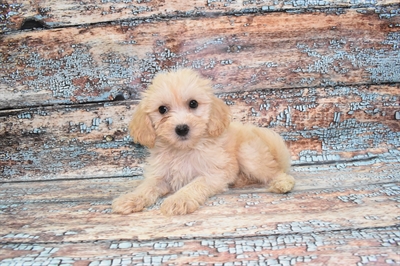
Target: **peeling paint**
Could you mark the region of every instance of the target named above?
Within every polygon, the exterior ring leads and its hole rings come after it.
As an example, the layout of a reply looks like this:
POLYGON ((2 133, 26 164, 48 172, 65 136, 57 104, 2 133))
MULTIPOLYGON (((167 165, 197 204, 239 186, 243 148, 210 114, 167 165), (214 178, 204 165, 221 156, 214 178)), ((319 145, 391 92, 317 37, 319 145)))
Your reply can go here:
POLYGON ((297 48, 311 58, 315 58, 314 63, 304 67, 299 67, 293 70, 296 73, 310 73, 331 74, 335 73, 339 74, 343 74, 360 69, 364 69, 370 74, 369 78, 373 83, 390 82, 400 82, 400 72, 399 68, 400 60, 400 51, 397 44, 398 34, 397 32, 390 33, 382 43, 390 47, 381 49, 371 48, 362 49, 357 47, 351 47, 355 45, 350 43, 350 52, 345 46, 349 45, 347 41, 343 39, 337 40, 330 40, 328 48, 329 53, 321 54, 316 48, 327 45, 327 43, 322 43, 314 44, 315 48, 310 46, 306 44, 298 43, 297 48))
POLYGON ((104 0, 66 4, 61 19, 55 8, 38 7, 19 4, 0 4, 0 26, 3 31, 16 30, 27 17, 46 27, 61 27, 55 30, 28 31, 3 34, 0 61, 0 84, 6 96, 2 102, 0 113, 0 172, 3 179, 1 194, 0 210, 8 230, 1 233, 0 253, 10 257, 0 260, 0 265, 171 265, 180 264, 203 265, 287 265, 340 262, 343 256, 348 264, 399 264, 400 229, 397 225, 400 218, 395 212, 386 213, 370 206, 384 206, 392 211, 400 208, 399 164, 400 160, 399 91, 400 74, 398 5, 376 0, 293 0, 221 1, 193 2, 177 10, 175 2, 104 0), (299 189, 288 195, 273 195, 258 187, 258 192, 236 191, 211 197, 199 212, 187 217, 158 217, 163 198, 139 214, 132 214, 128 220, 111 214, 111 197, 125 187, 110 183, 119 177, 121 183, 142 179, 142 165, 148 153, 146 149, 133 143, 127 132, 127 111, 145 88, 157 72, 183 66, 195 68, 213 81, 215 92, 233 108, 234 119, 273 128, 287 140, 295 156, 293 173, 315 176, 298 180, 299 189), (154 223, 155 232, 145 232, 135 227, 136 220, 143 225, 154 223), (223 230, 227 220, 239 217, 237 226, 230 224, 231 231, 223 230), (92 25, 74 27, 76 20, 89 18, 92 25), (341 205, 350 217, 335 216, 340 210, 341 205), (99 230, 103 223, 109 223, 108 234, 99 230), (109 102, 102 107, 87 103, 93 101, 109 102), (67 187, 87 181, 86 188, 67 187), (120 100, 126 101, 123 107, 109 103, 120 100), (92 227, 76 222, 80 219, 90 222, 92 227), (176 227, 186 233, 168 232, 176 227), (69 108, 54 104, 74 104, 69 108), (116 228, 127 228, 123 235, 116 228), (108 21, 103 25, 94 25, 100 21, 108 21), (64 179, 53 183, 47 179, 64 179), (307 21, 322 22, 307 25, 307 21), (29 106, 51 105, 45 108, 29 106), (258 216, 257 224, 250 220, 258 216), (316 177, 324 169, 325 175, 316 177))
MULTIPOLYGON (((396 43, 399 34, 386 28, 387 23, 373 17, 372 26, 380 29, 373 39, 369 38, 375 29, 367 27, 357 36, 349 35, 346 29, 331 30, 338 37, 302 39, 291 41, 289 37, 302 29, 296 29, 293 34, 280 29, 280 35, 272 36, 270 31, 260 31, 258 25, 268 25, 273 18, 256 14, 253 24, 240 17, 219 21, 213 18, 205 18, 197 20, 176 19, 170 26, 166 21, 154 19, 127 21, 104 26, 105 31, 112 32, 113 40, 102 35, 102 46, 93 40, 92 34, 102 34, 98 27, 89 26, 84 29, 65 29, 65 34, 71 35, 71 40, 60 42, 56 48, 51 46, 52 40, 58 38, 54 32, 48 32, 48 38, 35 38, 34 33, 20 33, 12 37, 6 36, 5 42, 13 42, 18 49, 11 51, 2 45, 1 65, 4 74, 0 77, 0 81, 8 99, 21 99, 17 101, 2 101, 3 108, 26 105, 83 103, 114 100, 124 91, 124 99, 137 98, 140 91, 144 90, 157 72, 180 67, 190 67, 201 70, 204 75, 214 79, 218 92, 272 88, 288 88, 320 85, 325 86, 341 84, 399 82, 398 66, 399 52, 396 43), (214 29, 200 38, 193 38, 194 33, 187 29, 192 27, 201 28, 211 23, 214 29), (224 24, 233 21, 241 24, 248 24, 248 31, 235 27, 228 27, 224 24), (169 38, 169 30, 182 33, 180 40, 169 38), (134 39, 136 49, 128 49, 120 42, 130 42, 134 39), (153 32, 153 23, 160 29, 165 29, 165 35, 153 32), (274 54, 264 49, 265 45, 273 47, 274 54), (281 39, 286 41, 284 45, 275 46, 281 39), (83 35, 86 41, 73 37, 83 35)), ((281 27, 284 19, 274 14, 277 27, 281 27)), ((355 14, 343 14, 346 23, 355 14)), ((331 24, 323 15, 319 14, 324 23, 331 24)), ((361 22, 365 19, 362 15, 354 18, 361 22)), ((293 23, 292 15, 285 15, 293 23)), ((365 5, 376 5, 371 1, 365 5)), ((333 18, 339 22, 342 18, 333 18)), ((355 1, 356 6, 362 1, 355 1)), ((370 14, 364 16, 375 16, 370 14)))

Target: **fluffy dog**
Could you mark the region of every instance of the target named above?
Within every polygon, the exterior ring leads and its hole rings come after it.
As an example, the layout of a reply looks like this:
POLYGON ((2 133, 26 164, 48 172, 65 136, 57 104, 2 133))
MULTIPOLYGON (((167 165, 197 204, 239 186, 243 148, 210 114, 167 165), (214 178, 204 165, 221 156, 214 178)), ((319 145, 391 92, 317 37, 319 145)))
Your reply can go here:
POLYGON ((128 130, 135 141, 150 148, 150 156, 144 170, 144 180, 133 192, 119 197, 113 201, 112 208, 114 213, 127 214, 140 211, 146 207, 155 203, 158 198, 175 192, 164 200, 161 206, 161 212, 166 215, 180 215, 194 212, 210 197, 225 190, 229 185, 242 184, 244 180, 263 183, 268 187, 270 192, 287 193, 295 186, 294 178, 288 174, 290 166, 290 154, 282 138, 276 133, 268 129, 238 123, 230 121, 230 109, 224 102, 215 96, 209 80, 201 77, 191 69, 181 69, 176 71, 160 73, 154 79, 148 90, 144 92, 140 103, 136 108, 128 130))

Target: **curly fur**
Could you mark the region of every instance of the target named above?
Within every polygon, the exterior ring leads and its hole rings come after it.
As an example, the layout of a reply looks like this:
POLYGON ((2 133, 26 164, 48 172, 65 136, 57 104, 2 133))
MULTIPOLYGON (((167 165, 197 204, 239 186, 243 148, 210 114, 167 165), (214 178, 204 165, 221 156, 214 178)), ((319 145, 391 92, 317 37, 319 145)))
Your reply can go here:
POLYGON ((127 214, 140 211, 144 208, 155 203, 157 198, 174 193, 165 199, 161 206, 161 212, 167 215, 178 215, 191 213, 197 210, 209 197, 225 190, 230 185, 250 183, 256 181, 265 184, 271 192, 280 193, 288 193, 294 186, 295 182, 293 177, 288 174, 290 166, 290 154, 283 140, 277 133, 265 128, 259 128, 252 125, 245 125, 230 121, 230 109, 225 103, 214 95, 210 81, 199 76, 195 71, 188 69, 182 69, 172 72, 164 72, 157 75, 148 89, 143 95, 141 102, 136 108, 128 130, 135 141, 150 148, 150 156, 144 170, 144 181, 131 193, 123 195, 114 200, 112 207, 114 213, 127 214), (176 132, 178 125, 185 125, 188 129, 187 135, 181 136, 176 132), (195 108, 191 108, 189 103, 194 100, 199 104, 195 108), (164 106, 167 110, 163 115, 159 110, 159 106, 164 106))

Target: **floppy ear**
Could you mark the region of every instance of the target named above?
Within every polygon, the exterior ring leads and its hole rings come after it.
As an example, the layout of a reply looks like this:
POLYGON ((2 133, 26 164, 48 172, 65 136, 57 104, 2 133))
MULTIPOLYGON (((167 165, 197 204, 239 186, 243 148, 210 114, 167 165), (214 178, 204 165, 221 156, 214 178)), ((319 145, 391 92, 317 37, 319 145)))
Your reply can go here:
POLYGON ((129 132, 135 143, 140 143, 140 144, 150 148, 154 147, 156 137, 154 128, 153 127, 149 116, 144 110, 144 104, 143 100, 136 108, 134 112, 133 117, 129 125, 129 132))
POLYGON ((208 133, 212 136, 218 136, 223 133, 224 130, 229 126, 230 122, 230 110, 228 106, 220 99, 214 96, 212 98, 210 114, 208 125, 208 133))

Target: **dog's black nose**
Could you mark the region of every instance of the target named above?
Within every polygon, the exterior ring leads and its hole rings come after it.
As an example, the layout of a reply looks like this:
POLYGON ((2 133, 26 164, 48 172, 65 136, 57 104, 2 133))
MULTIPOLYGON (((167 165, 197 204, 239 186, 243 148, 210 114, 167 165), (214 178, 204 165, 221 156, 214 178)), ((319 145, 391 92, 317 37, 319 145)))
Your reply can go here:
POLYGON ((182 137, 187 135, 189 131, 189 126, 185 124, 180 124, 182 125, 177 125, 175 129, 176 134, 180 136, 182 136, 182 137))

